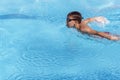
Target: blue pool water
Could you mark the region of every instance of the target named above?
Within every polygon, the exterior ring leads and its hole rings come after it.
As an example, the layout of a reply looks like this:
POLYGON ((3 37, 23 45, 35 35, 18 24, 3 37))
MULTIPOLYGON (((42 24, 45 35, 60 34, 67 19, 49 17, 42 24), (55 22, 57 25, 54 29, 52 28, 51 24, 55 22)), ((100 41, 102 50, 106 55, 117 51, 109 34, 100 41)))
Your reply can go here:
POLYGON ((111 22, 104 27, 100 27, 95 23, 88 24, 94 29, 100 31, 108 31, 115 34, 120 34, 120 0, 101 0, 100 2, 96 0, 85 0, 81 2, 81 0, 70 0, 68 1, 62 0, 16 0, 18 1, 13 0, 0 0, 0 80, 120 80, 120 41, 114 42, 116 41, 111 41, 104 39, 99 39, 90 37, 86 35, 83 35, 74 29, 68 29, 65 24, 66 16, 68 12, 76 10, 81 12, 84 18, 92 17, 97 16, 103 16, 107 18, 111 22))

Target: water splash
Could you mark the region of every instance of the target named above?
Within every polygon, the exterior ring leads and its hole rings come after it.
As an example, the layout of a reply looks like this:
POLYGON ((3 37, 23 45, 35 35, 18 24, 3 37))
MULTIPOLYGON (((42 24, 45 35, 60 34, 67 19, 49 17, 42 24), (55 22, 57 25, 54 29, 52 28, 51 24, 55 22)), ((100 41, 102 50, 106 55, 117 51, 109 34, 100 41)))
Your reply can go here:
POLYGON ((103 17, 98 17, 97 19, 97 23, 96 21, 98 27, 102 27, 103 29, 106 25, 110 24, 110 22, 107 18, 103 17))

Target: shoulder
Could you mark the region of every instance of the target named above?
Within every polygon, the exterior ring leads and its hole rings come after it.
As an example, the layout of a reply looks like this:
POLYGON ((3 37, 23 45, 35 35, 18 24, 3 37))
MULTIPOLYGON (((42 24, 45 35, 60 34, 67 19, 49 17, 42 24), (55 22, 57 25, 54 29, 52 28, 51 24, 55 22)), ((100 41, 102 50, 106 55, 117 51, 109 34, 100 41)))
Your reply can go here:
POLYGON ((81 31, 86 32, 87 32, 92 29, 84 22, 81 22, 80 27, 81 25, 81 31))
POLYGON ((80 25, 83 27, 88 27, 88 25, 85 20, 83 20, 80 25))

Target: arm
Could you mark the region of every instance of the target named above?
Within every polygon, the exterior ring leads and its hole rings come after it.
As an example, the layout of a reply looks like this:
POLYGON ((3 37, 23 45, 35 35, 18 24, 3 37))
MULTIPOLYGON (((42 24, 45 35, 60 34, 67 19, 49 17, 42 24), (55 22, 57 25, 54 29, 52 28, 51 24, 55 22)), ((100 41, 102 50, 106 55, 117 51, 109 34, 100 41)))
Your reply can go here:
POLYGON ((85 28, 83 32, 84 32, 91 35, 96 35, 110 40, 120 40, 120 38, 116 36, 113 36, 109 34, 104 33, 106 32, 101 32, 91 29, 89 26, 85 25, 84 26, 85 28))
POLYGON ((110 35, 111 34, 107 34, 103 32, 99 32, 94 30, 90 30, 89 32, 88 30, 88 34, 96 35, 110 40, 119 40, 119 37, 110 35))
POLYGON ((88 23, 96 21, 96 22, 101 23, 109 23, 109 21, 104 17, 100 16, 98 17, 88 18, 83 21, 85 24, 89 24, 88 23))
POLYGON ((83 21, 85 24, 95 21, 95 17, 91 18, 88 18, 83 21))

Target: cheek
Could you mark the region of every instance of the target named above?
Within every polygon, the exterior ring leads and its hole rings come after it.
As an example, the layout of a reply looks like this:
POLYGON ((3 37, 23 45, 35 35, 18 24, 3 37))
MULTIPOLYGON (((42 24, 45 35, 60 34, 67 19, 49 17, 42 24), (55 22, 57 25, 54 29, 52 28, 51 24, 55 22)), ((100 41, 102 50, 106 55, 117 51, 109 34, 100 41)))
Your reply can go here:
POLYGON ((69 21, 68 26, 73 27, 74 26, 74 22, 70 22, 69 21))

